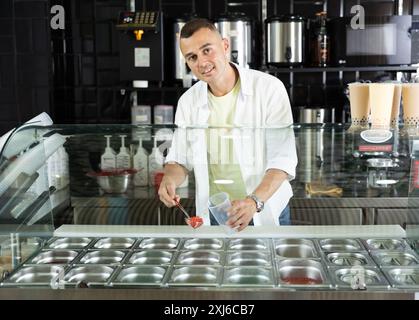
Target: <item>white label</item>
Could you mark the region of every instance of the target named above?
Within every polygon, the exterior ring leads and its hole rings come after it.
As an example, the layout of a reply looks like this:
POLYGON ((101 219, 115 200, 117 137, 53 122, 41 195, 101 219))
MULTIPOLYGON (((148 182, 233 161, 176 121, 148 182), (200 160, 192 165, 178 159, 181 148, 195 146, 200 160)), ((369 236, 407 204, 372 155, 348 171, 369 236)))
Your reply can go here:
POLYGON ((163 116, 156 115, 155 114, 154 119, 155 124, 163 124, 163 116))
POLYGON ((136 119, 137 122, 148 122, 148 116, 146 115, 137 115, 135 119, 136 119))
POLYGON ((237 37, 238 35, 238 31, 236 30, 230 30, 229 36, 232 37, 237 37))
POLYGON ((387 141, 392 138, 392 132, 388 130, 370 129, 371 130, 366 130, 361 132, 361 138, 366 141, 370 143, 383 143, 387 141))
POLYGON ((117 156, 117 168, 130 168, 130 160, 129 156, 121 155, 123 156, 117 156))
POLYGON ((135 67, 150 67, 150 48, 135 48, 134 57, 135 63, 135 67))
POLYGON ((105 155, 102 157, 101 164, 101 170, 114 169, 116 166, 116 159, 117 158, 105 155))
POLYGON ((412 153, 414 153, 418 151, 419 151, 419 140, 413 140, 412 147, 412 153))
POLYGON ((134 177, 134 185, 137 186, 148 186, 148 176, 147 174, 143 174, 137 173, 134 177))

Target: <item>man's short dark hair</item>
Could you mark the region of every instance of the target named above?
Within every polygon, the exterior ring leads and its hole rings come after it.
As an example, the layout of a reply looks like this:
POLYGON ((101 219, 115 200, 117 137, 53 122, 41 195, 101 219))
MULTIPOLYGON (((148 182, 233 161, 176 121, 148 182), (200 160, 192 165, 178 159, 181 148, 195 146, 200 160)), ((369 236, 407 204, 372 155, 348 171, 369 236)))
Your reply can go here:
POLYGON ((192 36, 195 32, 203 28, 206 28, 212 31, 217 31, 217 29, 213 23, 209 20, 204 18, 197 18, 192 20, 191 20, 186 23, 181 30, 180 37, 181 38, 188 38, 192 36))

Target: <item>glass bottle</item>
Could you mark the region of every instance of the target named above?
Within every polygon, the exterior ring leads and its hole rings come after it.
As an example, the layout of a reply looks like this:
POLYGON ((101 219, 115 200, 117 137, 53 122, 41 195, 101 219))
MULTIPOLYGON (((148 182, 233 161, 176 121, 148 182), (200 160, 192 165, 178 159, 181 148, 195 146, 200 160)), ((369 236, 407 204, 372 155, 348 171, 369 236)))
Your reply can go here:
POLYGON ((327 26, 327 16, 326 12, 320 12, 315 14, 317 18, 316 23, 316 27, 312 41, 311 45, 312 57, 312 62, 313 66, 322 67, 327 67, 330 63, 330 37, 328 33, 327 26))

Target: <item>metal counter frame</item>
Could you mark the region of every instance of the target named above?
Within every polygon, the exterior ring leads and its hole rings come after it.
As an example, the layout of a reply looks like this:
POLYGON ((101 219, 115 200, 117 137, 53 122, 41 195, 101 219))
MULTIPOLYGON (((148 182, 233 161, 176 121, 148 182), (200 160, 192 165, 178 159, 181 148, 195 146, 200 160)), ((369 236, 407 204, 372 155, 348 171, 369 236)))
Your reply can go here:
MULTIPOLYGON (((388 290, 362 291, 340 290, 311 290, 275 288, 215 288, 201 287, 135 288, 67 288, 63 289, 41 288, 10 288, 2 287, 0 291, 0 299, 135 299, 156 300, 165 299, 188 300, 194 299, 219 300, 217 299, 242 300, 306 299, 313 300, 336 299, 369 299, 376 300, 391 299, 414 300, 418 295, 411 290, 388 290)), ((54 232, 54 237, 117 237, 121 236, 128 237, 185 237, 208 238, 220 237, 229 238, 267 238, 271 237, 292 238, 302 237, 317 238, 327 237, 332 238, 352 237, 356 238, 385 237, 391 237, 398 238, 405 237, 405 232, 399 225, 363 226, 310 226, 256 227, 248 228, 239 233, 228 234, 219 226, 203 226, 197 230, 186 226, 151 226, 83 225, 63 225, 54 232)))

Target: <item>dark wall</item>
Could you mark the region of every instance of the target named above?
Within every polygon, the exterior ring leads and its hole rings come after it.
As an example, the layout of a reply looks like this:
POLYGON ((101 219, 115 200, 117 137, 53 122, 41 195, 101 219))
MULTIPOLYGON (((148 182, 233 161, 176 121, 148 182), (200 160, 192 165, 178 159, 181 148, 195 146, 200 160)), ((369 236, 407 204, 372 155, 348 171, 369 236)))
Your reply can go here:
POLYGON ((50 102, 51 76, 51 60, 49 34, 49 4, 47 0, 28 1, 0 0, 0 134, 27 120, 43 111, 51 113, 50 102))
MULTIPOLYGON (((119 10, 126 10, 127 0, 0 0, 0 134, 44 110, 49 112, 56 123, 130 123, 130 109, 129 96, 132 89, 129 81, 119 81, 119 53, 118 32, 115 27, 119 10), (60 3, 65 9, 65 30, 53 30, 49 27, 50 7, 60 3)), ((261 48, 262 35, 262 0, 210 0, 206 1, 190 0, 179 1, 167 0, 147 1, 137 0, 137 9, 162 10, 164 14, 165 46, 164 56, 166 76, 164 81, 151 83, 148 89, 139 91, 139 103, 155 105, 164 103, 175 105, 184 90, 173 78, 171 69, 173 57, 173 19, 194 11, 200 16, 213 19, 225 11, 243 11, 254 20, 256 48, 261 48)), ((341 78, 337 72, 327 73, 326 86, 322 85, 323 73, 295 73, 291 86, 290 73, 269 72, 281 79, 288 88, 294 110, 300 106, 322 106, 340 108, 345 101, 342 92, 345 84, 355 79, 355 72, 345 73, 341 78)), ((324 8, 322 1, 308 0, 267 0, 267 15, 294 13, 312 17, 324 8)), ((392 15, 398 1, 384 0, 380 1, 360 1, 367 9, 367 15, 392 15)), ((330 0, 326 2, 327 14, 332 17, 340 15, 340 1, 330 0)), ((419 0, 404 1, 404 14, 419 13, 419 0)), ((373 80, 380 76, 392 78, 395 73, 360 72, 359 77, 373 80)), ((358 0, 344 0, 344 14, 348 16, 351 6, 358 0)), ((257 68, 262 68, 261 50, 255 50, 257 68)))
MULTIPOLYGON (((57 0, 53 3, 64 5, 66 10, 66 31, 52 32, 53 54, 53 59, 56 71, 54 75, 54 107, 57 111, 55 122, 84 123, 130 123, 130 107, 129 98, 132 82, 128 81, 120 81, 119 66, 119 34, 115 27, 119 11, 126 10, 126 0, 111 1, 87 0, 62 1, 57 0)), ((175 82, 172 76, 173 72, 173 22, 175 18, 194 11, 201 17, 213 18, 230 8, 225 1, 196 1, 190 0, 182 1, 163 0, 159 1, 137 1, 137 10, 161 10, 164 14, 164 50, 165 80, 161 82, 150 82, 148 89, 139 91, 139 103, 152 105, 161 104, 169 104, 176 105, 177 100, 184 91, 180 84, 175 82)), ((260 21, 260 3, 256 1, 241 1, 240 10, 252 17, 254 21, 260 21)))

